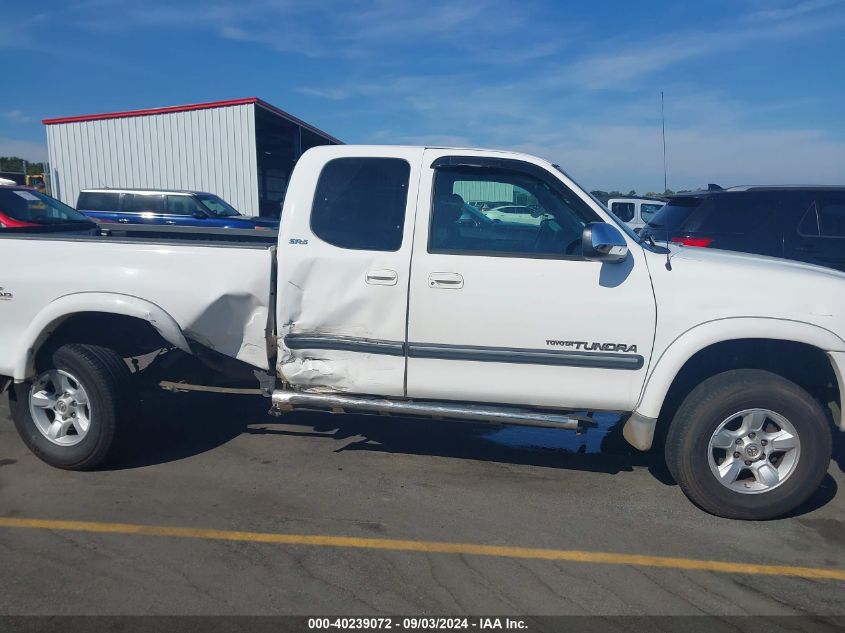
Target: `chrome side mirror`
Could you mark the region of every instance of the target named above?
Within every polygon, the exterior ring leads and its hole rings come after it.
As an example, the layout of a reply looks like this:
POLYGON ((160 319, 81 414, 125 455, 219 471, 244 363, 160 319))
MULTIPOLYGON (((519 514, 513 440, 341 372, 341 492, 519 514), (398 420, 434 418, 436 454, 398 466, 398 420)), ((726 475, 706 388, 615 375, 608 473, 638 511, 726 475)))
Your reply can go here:
POLYGON ((628 245, 621 232, 613 225, 603 222, 594 222, 585 226, 582 237, 582 253, 587 260, 614 263, 624 261, 628 254, 628 245))

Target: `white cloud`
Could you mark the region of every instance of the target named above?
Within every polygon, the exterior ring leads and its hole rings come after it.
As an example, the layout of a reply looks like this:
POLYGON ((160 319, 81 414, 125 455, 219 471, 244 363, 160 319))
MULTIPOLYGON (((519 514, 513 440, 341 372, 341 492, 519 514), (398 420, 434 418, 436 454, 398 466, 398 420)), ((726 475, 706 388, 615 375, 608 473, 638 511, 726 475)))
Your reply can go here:
MULTIPOLYGON (((842 184, 845 165, 845 142, 834 140, 818 130, 795 130, 730 128, 715 130, 691 127, 668 130, 667 136, 668 176, 669 187, 676 190, 701 187, 712 181, 724 186, 748 184, 842 184)), ((517 144, 512 148, 543 156, 559 164, 589 188, 610 188, 660 191, 663 183, 661 134, 659 126, 595 126, 568 128, 549 140, 517 144)))
POLYGON ((2 113, 3 118, 7 121, 11 123, 26 123, 32 121, 32 117, 25 115, 24 112, 18 109, 12 109, 14 110, 9 110, 2 113))
POLYGON ((770 7, 754 11, 746 17, 750 20, 759 20, 763 21, 780 20, 785 20, 830 7, 842 4, 842 0, 807 0, 790 6, 772 8, 770 7))
POLYGON ((300 87, 295 89, 296 92, 310 96, 314 96, 334 101, 338 101, 346 99, 350 96, 350 92, 348 90, 333 88, 324 88, 300 87))
MULTIPOLYGON (((805 13, 809 13, 814 9, 808 8, 786 19, 771 17, 763 24, 718 30, 704 29, 664 35, 652 39, 655 43, 631 47, 622 43, 631 38, 626 34, 605 46, 603 51, 575 61, 563 67, 555 80, 561 83, 576 83, 592 89, 604 89, 630 87, 646 76, 691 59, 707 57, 734 51, 767 40, 792 39, 842 27, 845 23, 845 17, 841 14, 793 19, 805 13)), ((833 5, 826 3, 810 3, 819 7, 833 5)))

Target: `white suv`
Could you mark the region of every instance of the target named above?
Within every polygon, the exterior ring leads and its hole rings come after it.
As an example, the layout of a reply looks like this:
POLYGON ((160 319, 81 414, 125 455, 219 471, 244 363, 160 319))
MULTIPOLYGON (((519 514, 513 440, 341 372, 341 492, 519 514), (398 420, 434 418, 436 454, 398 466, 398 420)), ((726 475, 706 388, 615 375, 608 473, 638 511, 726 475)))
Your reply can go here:
POLYGON ((637 198, 610 198, 607 203, 607 207, 622 221, 638 233, 650 220, 666 203, 665 201, 637 198))

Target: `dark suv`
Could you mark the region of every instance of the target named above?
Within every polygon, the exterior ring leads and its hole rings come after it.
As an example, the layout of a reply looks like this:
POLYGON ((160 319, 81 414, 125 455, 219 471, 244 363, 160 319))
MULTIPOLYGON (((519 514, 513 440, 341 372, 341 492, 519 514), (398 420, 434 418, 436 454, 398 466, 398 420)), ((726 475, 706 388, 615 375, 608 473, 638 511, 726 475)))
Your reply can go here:
POLYGON ((669 198, 668 204, 659 211, 642 231, 641 236, 650 236, 656 241, 669 241, 695 247, 705 247, 745 252, 802 261, 845 271, 845 187, 823 186, 759 186, 723 188, 711 184, 708 190, 676 195, 669 198))

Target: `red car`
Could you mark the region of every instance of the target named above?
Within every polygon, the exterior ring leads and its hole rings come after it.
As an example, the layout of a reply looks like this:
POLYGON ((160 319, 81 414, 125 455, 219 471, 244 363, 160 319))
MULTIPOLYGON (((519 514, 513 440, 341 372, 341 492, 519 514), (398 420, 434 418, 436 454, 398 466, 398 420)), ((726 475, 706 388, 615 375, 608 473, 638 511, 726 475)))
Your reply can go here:
POLYGON ((61 202, 32 188, 16 185, 0 186, 0 229, 41 229, 47 227, 63 227, 78 229, 89 229, 97 226, 87 217, 61 202))

